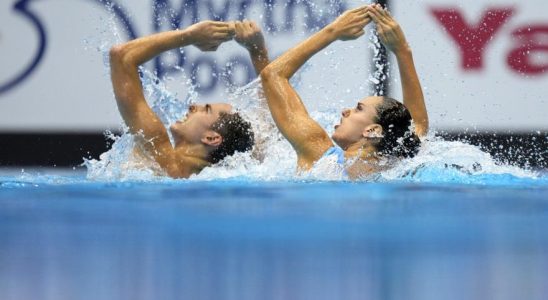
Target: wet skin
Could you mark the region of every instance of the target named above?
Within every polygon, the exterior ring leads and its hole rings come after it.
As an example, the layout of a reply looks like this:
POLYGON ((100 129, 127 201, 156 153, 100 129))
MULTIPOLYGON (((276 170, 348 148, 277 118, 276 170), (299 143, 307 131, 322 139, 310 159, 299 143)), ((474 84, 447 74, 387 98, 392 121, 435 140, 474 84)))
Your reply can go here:
MULTIPOLYGON (((329 25, 280 56, 261 72, 262 84, 271 113, 278 128, 297 153, 299 169, 310 169, 335 142, 344 150, 346 158, 358 157, 365 160, 375 160, 375 149, 374 145, 383 134, 383 127, 374 123, 377 105, 382 101, 382 97, 368 97, 361 101, 352 109, 345 109, 342 113, 341 123, 336 128, 331 140, 323 128, 310 117, 299 95, 288 81, 306 61, 333 42, 357 39, 365 33, 363 27, 374 20, 381 42, 396 55, 401 77, 404 104, 409 110, 417 128, 416 133, 421 136, 427 133, 428 119, 421 87, 414 65, 410 49, 399 25, 388 12, 378 5, 366 5, 345 12, 329 25)), ((371 172, 370 168, 363 172, 371 172)))
POLYGON ((210 165, 209 156, 222 142, 222 137, 210 127, 218 120, 221 113, 230 113, 233 109, 228 103, 220 103, 191 106, 186 119, 169 126, 176 143, 174 147, 171 143, 167 131, 159 118, 152 110, 145 99, 138 71, 138 67, 163 52, 189 45, 193 45, 203 51, 214 51, 223 43, 237 37, 238 42, 248 48, 251 58, 258 73, 269 63, 267 54, 260 30, 253 22, 226 22, 204 21, 183 29, 164 32, 140 38, 112 47, 110 54, 111 79, 119 111, 130 132, 134 135, 138 144, 150 158, 156 161, 163 171, 168 175, 175 178, 186 178, 193 174, 198 173, 205 167, 210 165))

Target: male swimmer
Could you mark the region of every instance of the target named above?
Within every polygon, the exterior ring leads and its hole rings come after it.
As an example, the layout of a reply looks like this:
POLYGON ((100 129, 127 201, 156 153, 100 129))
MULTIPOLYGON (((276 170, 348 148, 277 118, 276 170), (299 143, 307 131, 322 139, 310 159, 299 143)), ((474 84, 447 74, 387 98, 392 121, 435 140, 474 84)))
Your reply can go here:
POLYGON ((257 73, 260 73, 269 62, 262 33, 255 23, 246 21, 242 22, 224 22, 204 21, 184 29, 164 32, 136 39, 113 47, 110 52, 111 78, 119 111, 130 132, 134 135, 138 146, 159 165, 166 174, 175 178, 186 178, 238 151, 243 152, 251 149, 254 142, 254 135, 251 129, 250 123, 246 121, 227 103, 220 103, 201 105, 191 105, 185 119, 178 121, 169 127, 176 145, 171 144, 165 127, 146 102, 138 71, 139 66, 163 52, 176 48, 193 45, 204 51, 215 51, 221 43, 234 39, 248 50, 257 73))
POLYGON ((419 136, 424 136, 428 129, 428 119, 422 91, 413 61, 411 50, 399 25, 386 10, 379 5, 367 5, 345 12, 333 22, 295 47, 289 50, 267 66, 261 73, 262 84, 268 105, 276 125, 298 154, 298 167, 302 170, 309 169, 324 156, 336 155, 338 163, 344 163, 346 159, 352 162, 346 168, 347 176, 354 178, 373 173, 382 169, 381 160, 385 161, 394 158, 412 157, 417 153, 420 146, 419 136), (354 40, 364 34, 364 27, 373 20, 381 41, 396 57, 401 76, 403 95, 403 104, 389 97, 367 97, 358 102, 355 108, 343 109, 340 124, 336 126, 331 140, 324 129, 310 117, 301 99, 288 81, 302 65, 314 55, 336 40, 354 40), (415 125, 414 133, 411 128, 412 119, 415 125))

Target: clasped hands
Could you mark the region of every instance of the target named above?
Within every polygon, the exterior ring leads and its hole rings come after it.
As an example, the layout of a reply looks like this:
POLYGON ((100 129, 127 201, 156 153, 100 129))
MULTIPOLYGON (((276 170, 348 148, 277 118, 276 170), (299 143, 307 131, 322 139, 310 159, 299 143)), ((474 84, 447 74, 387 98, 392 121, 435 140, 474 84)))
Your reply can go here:
MULTIPOLYGON (((364 27, 372 21, 376 24, 376 29, 380 40, 387 49, 395 53, 407 48, 407 42, 401 28, 388 11, 378 4, 372 4, 359 7, 345 12, 330 24, 323 29, 334 35, 335 39, 344 41, 357 39, 365 34, 364 27)), ((255 22, 246 20, 230 22, 208 21, 199 22, 193 25, 189 28, 194 45, 203 51, 214 51, 223 43, 233 39, 250 51, 261 51, 265 46, 264 37, 260 28, 255 22)))

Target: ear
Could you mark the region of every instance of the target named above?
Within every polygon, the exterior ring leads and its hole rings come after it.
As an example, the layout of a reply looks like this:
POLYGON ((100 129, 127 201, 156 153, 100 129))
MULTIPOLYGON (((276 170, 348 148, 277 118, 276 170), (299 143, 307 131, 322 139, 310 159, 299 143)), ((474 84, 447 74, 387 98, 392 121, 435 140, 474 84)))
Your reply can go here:
POLYGON ((362 133, 362 136, 366 138, 382 138, 383 136, 383 129, 381 125, 377 124, 372 124, 365 127, 362 133))
POLYGON ((201 140, 203 143, 209 146, 213 147, 217 147, 222 143, 223 139, 223 138, 220 134, 215 131, 211 130, 207 130, 201 140))

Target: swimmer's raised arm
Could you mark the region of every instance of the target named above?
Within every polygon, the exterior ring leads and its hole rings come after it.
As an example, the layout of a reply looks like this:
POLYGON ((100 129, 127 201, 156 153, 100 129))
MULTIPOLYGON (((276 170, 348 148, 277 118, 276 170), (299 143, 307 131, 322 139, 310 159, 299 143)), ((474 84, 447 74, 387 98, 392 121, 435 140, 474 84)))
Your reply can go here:
POLYGON ((227 23, 221 22, 205 21, 193 25, 185 29, 164 32, 140 38, 112 47, 110 54, 111 78, 115 95, 120 113, 130 132, 143 138, 142 143, 149 154, 153 156, 156 162, 172 177, 188 177, 193 171, 189 166, 190 164, 181 163, 174 157, 175 153, 174 149, 170 142, 166 129, 158 117, 148 105, 145 99, 137 67, 165 51, 193 44, 203 51, 209 51, 216 50, 219 45, 233 37, 234 31, 227 23))
POLYGON ((271 64, 271 69, 275 70, 284 78, 291 78, 296 71, 310 58, 336 40, 351 40, 356 39, 364 34, 364 27, 372 20, 367 16, 368 6, 362 6, 355 9, 346 11, 334 21, 312 36, 295 47, 289 50, 273 62, 271 64))
POLYGON ((420 82, 414 64, 411 49, 408 44, 400 26, 387 11, 377 4, 372 6, 367 14, 373 19, 377 26, 377 31, 380 39, 386 48, 395 54, 399 69, 401 79, 403 99, 403 103, 408 109, 415 124, 415 131, 418 136, 425 136, 428 131, 429 122, 423 94, 420 82))
POLYGON ((255 70, 258 75, 270 62, 267 49, 265 43, 264 37, 259 26, 255 22, 251 21, 243 20, 245 21, 237 21, 233 23, 235 30, 235 35, 234 39, 241 45, 248 50, 255 70))
POLYGON ((363 6, 356 9, 350 10, 341 15, 333 22, 295 47, 287 51, 262 70, 261 75, 263 87, 272 116, 277 126, 286 139, 290 142, 297 153, 299 167, 305 169, 310 168, 333 144, 331 140, 323 128, 310 117, 298 94, 290 84, 289 80, 302 65, 314 55, 336 40, 348 40, 355 39, 364 34, 363 27, 369 23, 370 19, 367 15, 368 6, 363 6))

